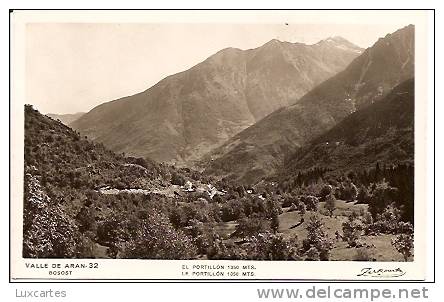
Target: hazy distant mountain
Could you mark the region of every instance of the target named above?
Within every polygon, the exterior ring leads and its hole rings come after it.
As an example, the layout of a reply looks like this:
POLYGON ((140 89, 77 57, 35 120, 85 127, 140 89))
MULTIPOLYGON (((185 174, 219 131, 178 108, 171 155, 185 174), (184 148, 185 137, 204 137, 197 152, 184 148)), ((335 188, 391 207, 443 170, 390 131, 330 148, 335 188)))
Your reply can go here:
POLYGON ((86 113, 82 112, 77 112, 79 113, 69 114, 50 114, 52 113, 46 114, 46 115, 56 120, 60 120, 63 124, 68 125, 78 119, 86 113))
POLYGON ((340 169, 361 168, 372 166, 377 162, 390 164, 413 163, 414 157, 414 79, 409 79, 396 87, 385 98, 358 111, 348 116, 330 130, 317 138, 309 145, 298 150, 285 165, 284 173, 316 167, 328 167, 336 170, 340 169))
POLYGON ((263 176, 271 174, 283 162, 284 158, 309 141, 331 128, 348 115, 379 100, 384 96, 396 85, 414 76, 414 26, 410 25, 380 39, 371 47, 367 49, 358 57, 343 71, 322 83, 291 105, 273 112, 262 120, 233 137, 222 146, 211 153, 206 158, 210 163, 206 170, 210 173, 220 175, 230 175, 248 182, 256 180, 263 176))
POLYGON ((229 48, 222 50, 201 63, 186 71, 167 77, 144 92, 100 105, 95 108, 70 125, 90 138, 103 143, 112 150, 138 156, 147 156, 155 160, 181 163, 195 160, 275 110, 288 105, 290 100, 297 99, 321 82, 342 70, 363 50, 340 37, 333 37, 312 45, 283 42, 274 39, 256 49, 244 50, 229 48))

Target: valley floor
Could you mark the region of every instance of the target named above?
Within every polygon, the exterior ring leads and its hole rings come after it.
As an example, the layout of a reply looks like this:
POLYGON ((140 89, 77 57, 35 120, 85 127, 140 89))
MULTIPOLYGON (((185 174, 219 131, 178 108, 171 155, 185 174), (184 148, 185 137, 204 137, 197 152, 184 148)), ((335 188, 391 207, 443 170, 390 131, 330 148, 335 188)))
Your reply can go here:
MULTIPOLYGON (((340 200, 336 200, 336 208, 333 213, 332 217, 325 215, 320 215, 324 224, 324 228, 329 236, 334 241, 334 245, 330 253, 329 261, 359 261, 357 258, 361 249, 365 249, 371 261, 404 261, 402 255, 396 251, 391 242, 397 235, 383 234, 372 236, 362 236, 361 241, 365 243, 365 247, 349 247, 347 243, 341 240, 336 238, 336 233, 342 233, 342 223, 346 221, 349 215, 354 212, 358 214, 366 210, 368 206, 365 204, 357 204, 353 202, 347 202, 340 200)), ((310 217, 316 213, 312 211, 308 211, 303 215, 296 211, 289 211, 289 208, 283 208, 283 213, 279 215, 279 232, 288 238, 295 235, 301 241, 307 237, 307 225, 310 217)), ((226 238, 225 242, 233 242, 237 240, 229 237, 235 230, 238 223, 235 221, 223 222, 216 225, 216 231, 221 237, 226 238)), ((97 258, 108 258, 106 253, 107 247, 96 244, 95 253, 97 258)), ((325 203, 321 201, 317 214, 324 212, 325 203)), ((201 259, 207 259, 205 255, 198 258, 201 259)))

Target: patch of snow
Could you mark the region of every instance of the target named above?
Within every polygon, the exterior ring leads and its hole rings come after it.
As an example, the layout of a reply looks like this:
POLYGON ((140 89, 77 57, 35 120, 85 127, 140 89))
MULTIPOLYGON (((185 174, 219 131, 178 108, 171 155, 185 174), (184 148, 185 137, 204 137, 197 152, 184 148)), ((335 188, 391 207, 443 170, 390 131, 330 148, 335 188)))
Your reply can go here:
MULTIPOLYGON (((334 46, 336 47, 336 48, 348 51, 351 51, 356 52, 356 49, 353 49, 344 45, 340 44, 334 46)), ((359 51, 358 49, 358 53, 361 53, 360 49, 359 51)))

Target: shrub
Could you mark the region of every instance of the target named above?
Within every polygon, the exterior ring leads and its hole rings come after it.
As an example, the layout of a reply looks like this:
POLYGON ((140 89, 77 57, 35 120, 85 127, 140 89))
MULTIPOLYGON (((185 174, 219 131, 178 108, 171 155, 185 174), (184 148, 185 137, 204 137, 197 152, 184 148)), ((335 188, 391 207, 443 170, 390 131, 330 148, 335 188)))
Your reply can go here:
POLYGON ((75 257, 77 253, 79 233, 77 227, 72 219, 63 212, 59 206, 50 206, 33 213, 33 219, 30 227, 24 231, 23 250, 23 258, 71 258, 75 257))
POLYGON ((221 210, 221 220, 225 222, 236 220, 240 218, 246 217, 245 216, 245 215, 242 202, 241 202, 237 200, 231 200, 226 203, 223 204, 221 210))
POLYGON ((266 213, 265 213, 268 218, 271 218, 282 213, 283 212, 282 209, 280 202, 272 196, 270 196, 266 201, 266 213))
POLYGON ((104 219, 97 224, 97 241, 101 244, 107 246, 119 246, 123 242, 129 239, 127 220, 123 212, 119 213, 112 213, 111 215, 104 217, 104 219))
POLYGON ((402 221, 398 223, 397 230, 398 233, 411 234, 415 233, 414 232, 414 230, 413 225, 409 222, 404 222, 402 221))
POLYGON ((250 217, 241 219, 236 227, 235 232, 231 235, 233 236, 242 237, 246 237, 258 235, 260 233, 264 233, 270 231, 270 226, 269 222, 262 217, 256 216, 252 217, 250 217))
POLYGON ((182 207, 174 207, 171 211, 169 215, 169 219, 172 225, 176 228, 180 228, 186 226, 188 222, 187 219, 186 214, 183 210, 182 207))
POLYGON ((300 202, 299 198, 291 196, 290 194, 286 194, 283 196, 282 207, 292 207, 290 206, 295 205, 297 206, 300 202))
POLYGON ((181 206, 172 208, 169 213, 169 219, 172 224, 175 228, 180 228, 190 226, 190 221, 195 220, 202 222, 213 222, 214 212, 210 213, 213 208, 206 204, 202 206, 201 204, 197 203, 186 204, 181 206))
POLYGON ((302 251, 306 253, 313 247, 315 247, 319 253, 320 260, 328 260, 330 251, 333 247, 333 243, 324 230, 322 221, 320 219, 317 215, 310 216, 310 220, 307 226, 307 238, 303 240, 302 251))
POLYGON ((238 260, 247 259, 247 256, 244 250, 243 250, 237 245, 233 243, 224 243, 222 239, 217 238, 213 243, 208 249, 207 255, 208 259, 212 259, 233 260, 238 260))
POLYGON ((220 216, 221 206, 222 205, 215 203, 213 203, 208 206, 208 213, 209 219, 211 219, 215 222, 220 222, 222 221, 220 216))
POLYGON ((332 194, 333 194, 333 187, 329 184, 325 184, 321 189, 319 194, 320 200, 320 201, 324 201, 326 197, 332 194))
POLYGON ((362 233, 363 228, 359 220, 352 216, 351 217, 350 215, 348 220, 342 224, 342 229, 343 233, 342 237, 344 241, 348 243, 349 247, 353 247, 357 246, 358 242, 359 239, 362 233))
POLYGON ((270 224, 271 230, 275 233, 277 233, 279 229, 279 218, 277 213, 275 211, 272 215, 271 220, 271 226, 270 224))
POLYGON ((171 183, 174 185, 178 185, 182 186, 185 185, 185 179, 182 175, 177 172, 173 172, 171 178, 171 183))
POLYGON ((306 207, 304 203, 301 203, 298 209, 300 214, 303 216, 305 215, 306 211, 306 207))
POLYGON ((410 229, 413 234, 413 229, 412 225, 408 222, 401 222, 401 210, 392 204, 387 206, 382 213, 378 214, 371 224, 368 224, 365 229, 365 234, 375 235, 383 233, 384 234, 397 234, 403 232, 409 232, 410 229))
POLYGON ((376 184, 371 197, 368 203, 369 205, 368 210, 372 215, 374 219, 377 218, 377 215, 383 212, 385 208, 393 202, 394 202, 394 197, 397 191, 397 189, 393 187, 389 186, 389 184, 385 181, 376 184))
POLYGON ((123 258, 152 259, 191 259, 195 257, 197 253, 197 249, 193 244, 191 239, 179 230, 175 230, 165 215, 156 211, 151 211, 148 217, 148 219, 140 221, 134 234, 130 240, 124 245, 121 256, 123 258))
POLYGON ((335 210, 336 199, 334 195, 335 194, 329 194, 326 198, 325 204, 325 208, 328 212, 331 217, 333 214, 334 208, 335 210))
POLYGON ((383 223, 384 227, 383 233, 396 233, 398 229, 398 225, 400 221, 401 217, 401 213, 400 209, 399 209, 392 204, 392 205, 387 206, 382 213, 377 215, 377 221, 381 221, 383 223))
POLYGON ((87 232, 84 236, 80 236, 77 243, 76 254, 76 258, 95 258, 94 249, 95 248, 94 235, 96 235, 91 232, 87 232))
POLYGON ((282 235, 278 235, 269 233, 265 233, 263 234, 259 234, 256 236, 251 237, 246 249, 247 251, 248 259, 259 260, 299 260, 300 258, 298 254, 298 241, 296 236, 286 239, 282 235))
POLYGON ((199 254, 208 254, 209 250, 215 243, 215 241, 220 239, 219 235, 216 232, 212 224, 205 224, 201 222, 195 220, 191 222, 191 227, 188 228, 189 235, 193 238, 193 242, 196 247, 199 254))
POLYGON ((397 251, 403 255, 404 261, 408 261, 409 258, 413 255, 414 243, 414 235, 412 234, 401 234, 392 240, 392 244, 397 251))
POLYGON ((314 196, 309 195, 307 196, 303 196, 301 199, 304 204, 305 204, 307 212, 308 211, 317 211, 319 202, 318 198, 314 196))
POLYGON ((363 223, 366 225, 371 225, 373 222, 373 218, 371 214, 367 211, 362 215, 363 223))
POLYGON ((344 182, 346 183, 340 183, 335 193, 337 198, 347 201, 352 201, 356 200, 358 193, 358 191, 356 185, 354 184, 349 180, 348 180, 344 182))
POLYGON ((222 203, 226 201, 224 199, 221 195, 217 194, 213 197, 212 202, 215 203, 222 203))
POLYGON ((79 231, 83 233, 83 232, 90 231, 94 233, 96 233, 97 229, 97 224, 95 220, 96 213, 95 212, 94 208, 92 207, 83 206, 77 215, 76 218, 79 229, 79 231))
POLYGON ((80 234, 74 220, 64 212, 59 204, 55 204, 43 190, 37 178, 28 174, 25 177, 24 206, 23 245, 23 258, 72 258, 78 256, 78 240, 80 234))
POLYGON ((370 199, 370 194, 368 189, 363 185, 361 185, 359 189, 359 191, 357 197, 358 203, 368 203, 370 199))

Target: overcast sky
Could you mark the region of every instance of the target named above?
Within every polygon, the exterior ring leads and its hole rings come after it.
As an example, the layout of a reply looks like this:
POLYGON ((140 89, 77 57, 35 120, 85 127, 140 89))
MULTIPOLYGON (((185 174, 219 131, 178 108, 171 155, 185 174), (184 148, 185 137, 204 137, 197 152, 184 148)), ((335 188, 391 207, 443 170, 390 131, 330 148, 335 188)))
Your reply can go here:
POLYGON ((140 92, 149 88, 166 76, 188 69, 225 47, 234 47, 244 49, 255 48, 274 38, 284 41, 312 44, 331 36, 341 36, 361 47, 368 48, 379 38, 409 24, 353 25, 342 25, 334 24, 319 25, 283 24, 266 25, 188 24, 112 24, 32 23, 27 25, 26 34, 26 101, 34 106, 43 113, 72 113, 89 110, 101 103, 140 92))

